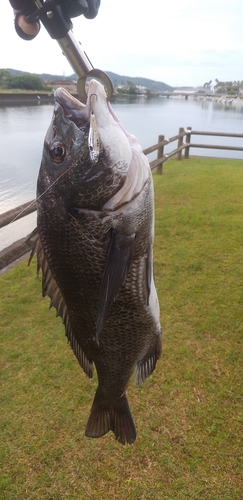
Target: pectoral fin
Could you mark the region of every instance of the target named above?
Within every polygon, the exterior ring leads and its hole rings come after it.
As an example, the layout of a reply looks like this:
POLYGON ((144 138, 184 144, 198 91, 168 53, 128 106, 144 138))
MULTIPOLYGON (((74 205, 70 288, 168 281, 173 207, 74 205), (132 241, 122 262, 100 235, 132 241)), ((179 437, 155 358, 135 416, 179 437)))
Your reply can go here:
POLYGON ((125 282, 132 262, 135 238, 135 234, 131 235, 126 235, 120 234, 117 230, 113 229, 111 231, 111 240, 108 252, 99 294, 98 317, 96 328, 96 338, 98 339, 103 327, 106 318, 110 308, 120 291, 125 282))

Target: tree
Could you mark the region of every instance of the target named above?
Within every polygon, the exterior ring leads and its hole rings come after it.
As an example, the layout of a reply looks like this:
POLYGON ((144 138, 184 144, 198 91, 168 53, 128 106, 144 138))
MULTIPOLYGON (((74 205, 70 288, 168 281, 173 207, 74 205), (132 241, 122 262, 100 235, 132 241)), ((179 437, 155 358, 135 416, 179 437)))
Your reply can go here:
POLYGON ((208 81, 210 82, 205 82, 203 86, 205 89, 211 90, 211 88, 212 80, 208 81))
POLYGON ((30 75, 26 74, 22 76, 10 76, 10 78, 8 78, 7 84, 8 88, 22 89, 25 90, 41 90, 43 89, 43 85, 41 79, 33 75, 30 75))
POLYGON ((8 81, 11 76, 9 72, 8 71, 4 69, 0 69, 0 87, 6 87, 8 81))
POLYGON ((215 79, 216 84, 214 87, 215 92, 219 94, 233 94, 231 95, 239 94, 241 86, 241 82, 239 81, 233 81, 221 82, 217 79, 215 79))
POLYGON ((139 94, 139 90, 136 85, 134 85, 131 81, 127 81, 127 84, 121 87, 119 87, 115 90, 119 93, 122 94, 137 95, 139 94))

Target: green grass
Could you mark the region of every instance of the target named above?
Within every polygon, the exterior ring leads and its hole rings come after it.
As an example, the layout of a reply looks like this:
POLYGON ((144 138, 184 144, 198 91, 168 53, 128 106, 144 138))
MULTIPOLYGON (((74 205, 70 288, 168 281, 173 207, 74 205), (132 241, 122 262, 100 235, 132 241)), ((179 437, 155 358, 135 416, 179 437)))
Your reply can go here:
POLYGON ((0 329, 1 333, 1 462, 0 498, 11 500, 77 500, 81 499, 156 500, 241 500, 243 496, 243 289, 243 227, 242 210, 243 188, 243 161, 234 161, 191 158, 181 162, 171 161, 164 165, 163 176, 154 176, 156 209, 156 235, 154 253, 155 273, 161 308, 161 320, 164 332, 163 354, 154 373, 141 388, 136 388, 131 380, 129 388, 129 399, 136 424, 138 437, 134 445, 125 447, 116 442, 112 432, 98 440, 90 440, 83 435, 96 386, 96 380, 88 380, 81 370, 65 339, 63 327, 54 310, 48 311, 48 299, 41 299, 41 282, 36 277, 35 264, 28 268, 25 261, 0 277, 1 301, 0 329))

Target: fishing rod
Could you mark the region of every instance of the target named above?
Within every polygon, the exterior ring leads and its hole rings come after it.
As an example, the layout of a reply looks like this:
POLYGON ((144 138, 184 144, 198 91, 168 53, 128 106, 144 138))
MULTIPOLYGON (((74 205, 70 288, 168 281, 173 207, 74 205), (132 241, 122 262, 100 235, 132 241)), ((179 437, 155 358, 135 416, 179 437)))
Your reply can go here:
MULTIPOLYGON (((106 89, 108 102, 113 94, 113 85, 108 75, 104 72, 96 68, 94 68, 86 53, 81 47, 81 43, 76 40, 72 31, 72 22, 62 1, 63 0, 9 0, 17 16, 23 14, 25 15, 25 21, 31 24, 37 22, 38 24, 42 23, 51 37, 57 41, 62 50, 74 71, 78 75, 77 88, 78 95, 81 101, 86 102, 86 93, 85 88, 87 78, 92 77, 101 81, 106 89)), ((21 37, 20 31, 15 23, 16 30, 21 37)))

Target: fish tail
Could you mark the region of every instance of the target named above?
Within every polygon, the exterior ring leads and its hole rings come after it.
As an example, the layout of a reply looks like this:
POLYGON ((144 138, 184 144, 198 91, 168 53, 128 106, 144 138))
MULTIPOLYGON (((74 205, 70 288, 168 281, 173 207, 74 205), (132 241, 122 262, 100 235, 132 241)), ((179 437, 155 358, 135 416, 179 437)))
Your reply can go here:
POLYGON ((102 403, 102 399, 98 389, 96 393, 87 424, 85 434, 87 437, 96 438, 103 436, 110 430, 114 432, 117 440, 123 444, 127 443, 132 444, 136 438, 136 431, 133 419, 130 410, 127 397, 125 392, 119 399, 112 402, 110 406, 105 406, 102 403))

